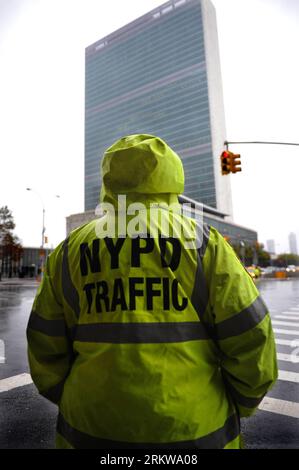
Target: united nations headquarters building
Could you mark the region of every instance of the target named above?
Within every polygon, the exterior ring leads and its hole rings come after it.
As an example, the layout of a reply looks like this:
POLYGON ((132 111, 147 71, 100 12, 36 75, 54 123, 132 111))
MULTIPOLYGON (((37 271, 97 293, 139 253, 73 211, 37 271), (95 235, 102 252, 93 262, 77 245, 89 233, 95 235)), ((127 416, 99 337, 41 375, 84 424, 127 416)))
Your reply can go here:
POLYGON ((230 175, 222 176, 220 165, 220 156, 226 136, 216 16, 211 0, 171 0, 96 42, 86 48, 85 81, 85 213, 73 215, 67 218, 67 232, 95 217, 95 209, 98 203, 101 185, 100 164, 104 151, 122 136, 132 134, 152 134, 161 138, 178 153, 182 160, 185 174, 185 198, 204 205, 204 219, 225 235, 235 241, 256 242, 257 232, 234 224, 233 218, 230 175))

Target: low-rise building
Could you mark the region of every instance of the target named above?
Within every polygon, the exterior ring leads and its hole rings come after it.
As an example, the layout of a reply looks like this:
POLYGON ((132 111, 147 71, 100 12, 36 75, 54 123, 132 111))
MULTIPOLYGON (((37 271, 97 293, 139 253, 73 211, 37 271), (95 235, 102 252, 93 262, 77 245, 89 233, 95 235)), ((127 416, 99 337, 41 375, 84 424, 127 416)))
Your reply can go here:
MULTIPOLYGON (((246 244, 255 246, 258 239, 258 235, 256 231, 243 226, 239 225, 227 220, 228 215, 222 212, 217 209, 204 204, 201 204, 194 200, 185 196, 179 196, 180 204, 189 204, 192 208, 193 215, 197 215, 201 216, 203 210, 203 221, 214 227, 228 240, 233 244, 240 244, 241 241, 246 244)), ((66 227, 67 235, 73 230, 84 224, 89 222, 97 218, 94 210, 90 210, 85 212, 71 215, 66 218, 66 227)))

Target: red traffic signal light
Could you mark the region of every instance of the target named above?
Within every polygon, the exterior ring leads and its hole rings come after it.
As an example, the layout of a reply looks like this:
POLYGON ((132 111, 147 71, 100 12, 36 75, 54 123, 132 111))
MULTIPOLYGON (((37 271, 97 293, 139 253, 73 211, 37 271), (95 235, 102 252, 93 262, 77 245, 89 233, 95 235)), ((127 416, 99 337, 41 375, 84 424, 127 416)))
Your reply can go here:
POLYGON ((230 152, 228 151, 223 151, 220 158, 221 158, 221 170, 223 175, 229 174, 231 171, 231 159, 230 152))
POLYGON ((240 164, 241 166, 240 154, 233 154, 232 152, 228 151, 223 151, 220 158, 221 160, 221 170, 223 175, 226 175, 230 173, 235 173, 241 171, 240 164))

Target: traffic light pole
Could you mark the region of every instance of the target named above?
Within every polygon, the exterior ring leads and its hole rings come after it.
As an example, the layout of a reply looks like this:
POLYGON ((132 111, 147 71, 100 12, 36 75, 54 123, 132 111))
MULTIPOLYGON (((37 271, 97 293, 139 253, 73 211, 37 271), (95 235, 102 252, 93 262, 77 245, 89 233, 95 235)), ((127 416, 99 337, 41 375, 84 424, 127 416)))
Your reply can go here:
POLYGON ((282 145, 295 146, 299 146, 299 143, 283 142, 279 142, 261 141, 241 141, 239 142, 235 141, 224 141, 224 144, 228 151, 228 145, 233 144, 258 144, 277 145, 282 145))
POLYGON ((222 175, 227 175, 231 173, 236 173, 241 171, 241 165, 240 154, 236 154, 230 151, 229 150, 229 146, 234 144, 238 145, 243 144, 247 145, 250 144, 257 144, 276 145, 299 146, 299 143, 289 142, 284 142, 262 141, 223 141, 226 148, 222 153, 220 157, 221 165, 221 171, 222 175))

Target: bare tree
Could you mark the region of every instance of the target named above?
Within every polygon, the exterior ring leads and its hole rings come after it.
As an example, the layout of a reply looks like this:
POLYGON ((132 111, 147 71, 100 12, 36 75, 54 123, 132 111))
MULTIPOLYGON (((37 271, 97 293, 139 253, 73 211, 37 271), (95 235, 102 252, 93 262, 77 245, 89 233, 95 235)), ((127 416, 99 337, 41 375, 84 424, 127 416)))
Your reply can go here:
POLYGON ((19 265, 23 250, 21 243, 18 237, 12 233, 15 227, 12 213, 7 206, 2 206, 4 207, 0 207, 0 282, 2 277, 3 267, 5 267, 6 273, 7 271, 10 278, 14 272, 16 275, 16 270, 19 265))

